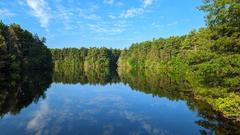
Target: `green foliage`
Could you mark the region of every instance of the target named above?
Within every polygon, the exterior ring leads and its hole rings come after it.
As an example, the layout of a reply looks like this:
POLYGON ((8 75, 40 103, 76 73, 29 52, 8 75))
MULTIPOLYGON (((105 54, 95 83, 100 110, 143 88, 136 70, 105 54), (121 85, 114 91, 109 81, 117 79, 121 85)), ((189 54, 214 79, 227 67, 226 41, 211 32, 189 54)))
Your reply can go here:
POLYGON ((176 56, 179 52, 179 48, 178 44, 181 44, 182 40, 186 37, 182 36, 184 37, 171 37, 167 39, 159 38, 161 39, 156 39, 152 41, 148 41, 146 42, 133 44, 129 49, 130 50, 124 50, 121 54, 120 58, 118 62, 118 66, 121 67, 127 63, 132 67, 130 68, 139 69, 147 69, 145 68, 157 69, 158 67, 163 68, 161 63, 167 63, 172 57, 176 56), (150 63, 155 63, 153 64, 150 63))
POLYGON ((118 66, 122 69, 128 68, 128 73, 132 70, 146 70, 153 71, 156 73, 170 73, 176 76, 182 76, 194 87, 195 97, 197 100, 203 99, 212 106, 212 108, 222 113, 225 117, 240 120, 239 98, 240 78, 240 9, 240 0, 205 0, 203 6, 198 8, 208 13, 206 19, 208 26, 207 28, 201 28, 198 30, 194 30, 188 34, 183 36, 170 37, 165 39, 161 38, 139 43, 134 44, 127 50, 122 51, 121 55, 118 62, 118 66))
POLYGON ((45 40, 43 39, 39 39, 38 35, 33 35, 29 32, 27 30, 23 30, 20 26, 16 24, 12 24, 8 26, 0 22, 0 71, 3 72, 11 72, 12 74, 12 71, 17 72, 20 70, 25 69, 25 70, 36 69, 50 68, 52 64, 51 54, 50 52, 44 44, 45 40))
POLYGON ((212 48, 214 51, 218 51, 220 53, 239 53, 240 51, 240 38, 239 40, 240 34, 240 5, 240 1, 238 0, 205 0, 203 6, 199 7, 199 9, 204 11, 208 13, 206 20, 208 24, 210 31, 211 29, 212 34, 211 38, 213 39, 213 44, 212 48))
POLYGON ((222 34, 218 36, 220 36, 232 34, 235 32, 239 32, 240 30, 240 21, 239 23, 240 17, 240 1, 238 0, 204 0, 204 5, 199 7, 199 9, 204 11, 208 13, 207 17, 206 15, 206 20, 210 28, 215 30, 220 34, 222 34))
POLYGON ((116 49, 98 48, 88 48, 90 49, 84 48, 79 48, 81 49, 73 48, 65 48, 63 49, 51 49, 52 57, 53 55, 53 60, 55 67, 55 69, 59 67, 60 66, 62 66, 66 69, 71 67, 75 67, 75 69, 79 69, 77 68, 84 69, 92 69, 111 68, 116 68, 116 64, 120 54, 120 50, 116 49))
POLYGON ((46 39, 39 39, 38 35, 33 35, 29 32, 27 30, 23 30, 20 26, 16 24, 12 24, 8 26, 0 22, 0 90, 0 116, 2 117, 6 114, 10 113, 15 114, 19 113, 23 108, 27 106, 33 102, 37 102, 41 97, 44 97, 44 92, 49 86, 52 80, 52 75, 51 77, 52 69, 52 58, 50 52, 44 44, 46 39))
POLYGON ((231 94, 228 94, 228 96, 221 98, 219 98, 215 100, 213 100, 213 104, 216 109, 216 110, 220 111, 224 112, 223 113, 226 117, 239 120, 240 112, 240 96, 233 93, 229 93, 231 94))
POLYGON ((237 120, 238 122, 240 117, 239 111, 240 113, 240 96, 237 94, 233 92, 230 92, 226 89, 217 87, 211 88, 199 87, 197 92, 195 98, 201 101, 206 102, 211 105, 214 110, 221 112, 223 116, 232 120, 237 120))

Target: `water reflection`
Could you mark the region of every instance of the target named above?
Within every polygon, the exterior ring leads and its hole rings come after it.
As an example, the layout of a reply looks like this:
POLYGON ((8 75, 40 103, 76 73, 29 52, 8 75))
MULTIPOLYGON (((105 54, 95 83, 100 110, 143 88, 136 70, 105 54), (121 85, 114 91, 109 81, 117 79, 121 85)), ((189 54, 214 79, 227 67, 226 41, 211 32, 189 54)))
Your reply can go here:
POLYGON ((52 82, 52 71, 30 71, 26 72, 22 72, 17 74, 1 73, 0 90, 0 116, 3 117, 8 113, 15 115, 17 115, 23 108, 27 107, 33 102, 37 103, 40 98, 45 98, 45 92, 49 87, 52 82))
POLYGON ((107 134, 187 134, 200 134, 204 135, 215 134, 225 135, 240 134, 240 123, 235 123, 230 120, 224 119, 221 115, 214 111, 206 104, 193 99, 193 89, 187 81, 178 76, 157 74, 149 72, 139 72, 133 71, 129 72, 125 72, 107 69, 95 70, 84 70, 77 68, 66 70, 57 68, 54 72, 52 77, 51 72, 33 72, 23 73, 19 76, 6 77, 2 77, 0 85, 1 90, 0 97, 0 114, 2 118, 0 122, 0 130, 4 133, 15 134, 19 130, 21 134, 107 134), (9 130, 13 123, 22 119, 21 124, 17 126, 18 130, 9 130), (15 116, 4 118, 7 113, 15 114, 15 116), (23 108, 27 108, 27 112, 20 113, 23 108), (49 87, 53 79, 53 83, 51 89, 49 87), (36 103, 36 106, 31 105, 32 102, 36 103))
POLYGON ((122 81, 127 84, 133 89, 139 91, 152 94, 153 96, 166 97, 170 100, 182 100, 186 102, 190 110, 198 112, 199 120, 195 121, 198 125, 205 128, 200 130, 200 134, 204 135, 213 134, 227 135, 240 134, 240 123, 232 121, 233 120, 226 119, 219 113, 211 109, 209 105, 203 102, 196 101, 193 97, 193 89, 186 80, 182 80, 183 77, 167 74, 169 75, 163 74, 159 74, 148 72, 139 72, 135 71, 125 72, 119 71, 119 75, 122 81))
POLYGON ((186 100, 192 97, 193 96, 192 89, 188 82, 187 81, 177 77, 178 76, 163 74, 159 74, 148 72, 147 73, 143 72, 133 71, 129 72, 125 72, 119 71, 119 76, 120 74, 121 81, 127 84, 134 90, 140 91, 148 94, 152 94, 153 96, 166 97, 171 100, 186 100))
POLYGON ((85 84, 89 84, 94 85, 98 84, 105 85, 111 83, 116 83, 120 82, 120 79, 116 71, 116 69, 102 68, 104 69, 84 69, 80 68, 70 67, 63 69, 60 67, 54 69, 53 81, 57 83, 70 84, 78 84, 76 83, 85 84))

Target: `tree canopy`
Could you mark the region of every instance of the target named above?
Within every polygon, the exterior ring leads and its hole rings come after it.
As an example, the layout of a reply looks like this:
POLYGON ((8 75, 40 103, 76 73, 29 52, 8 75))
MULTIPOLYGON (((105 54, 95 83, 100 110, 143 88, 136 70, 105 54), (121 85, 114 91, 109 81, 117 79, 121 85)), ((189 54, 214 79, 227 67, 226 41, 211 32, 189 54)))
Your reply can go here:
POLYGON ((216 110, 222 113, 225 117, 240 120, 240 98, 239 94, 240 84, 240 0, 205 0, 203 5, 198 8, 207 13, 206 19, 207 27, 194 30, 187 34, 182 36, 177 36, 166 38, 161 38, 139 43, 132 44, 130 48, 122 51, 121 55, 118 61, 119 69, 139 70, 139 69, 147 71, 163 72, 168 73, 170 72, 179 74, 191 83, 195 89, 195 99, 201 99, 207 102, 216 110))
POLYGON ((24 69, 28 70, 31 69, 38 69, 47 68, 51 67, 52 63, 52 59, 51 54, 47 47, 45 45, 45 38, 40 39, 37 35, 34 35, 28 31, 23 29, 18 25, 16 24, 12 24, 8 26, 0 22, 0 71, 16 71, 24 69))

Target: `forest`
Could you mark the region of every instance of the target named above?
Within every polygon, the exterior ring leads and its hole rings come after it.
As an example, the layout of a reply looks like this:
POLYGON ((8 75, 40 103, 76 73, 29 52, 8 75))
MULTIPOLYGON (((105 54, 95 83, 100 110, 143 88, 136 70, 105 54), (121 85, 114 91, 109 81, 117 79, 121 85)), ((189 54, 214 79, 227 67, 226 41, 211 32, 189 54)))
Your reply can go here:
POLYGON ((55 49, 51 49, 52 56, 54 65, 56 70, 60 68, 65 68, 92 70, 98 70, 98 71, 105 68, 115 68, 116 70, 117 65, 118 64, 116 64, 121 52, 119 49, 108 49, 104 47, 100 48, 85 48, 83 47, 79 49, 77 48, 71 48, 55 49))
POLYGON ((230 119, 240 120, 240 39, 240 1, 224 0, 226 1, 218 0, 212 1, 206 0, 203 5, 198 8, 207 13, 206 19, 207 27, 194 30, 187 34, 182 36, 174 36, 167 38, 152 39, 154 40, 134 44, 128 49, 123 50, 119 59, 118 62, 119 69, 128 71, 135 70, 145 72, 149 71, 178 74, 181 77, 188 81, 193 86, 194 96, 196 100, 201 100, 211 105, 216 110, 222 113, 226 117, 230 119))
MULTIPOLYGON (((46 38, 41 39, 36 35, 32 34, 26 30, 23 30, 18 24, 12 24, 8 26, 0 22, 0 81, 4 81, 4 76, 10 76, 19 81, 22 71, 31 70, 52 70, 52 65, 54 72, 53 78, 56 82, 87 83, 98 84, 100 79, 100 84, 105 84, 109 79, 113 82, 118 82, 118 75, 112 78, 109 76, 117 70, 120 75, 121 80, 125 80, 133 88, 139 88, 145 91, 154 89, 154 87, 159 85, 159 81, 164 85, 172 80, 154 80, 150 74, 160 74, 169 74, 179 81, 168 87, 171 91, 181 83, 184 87, 180 93, 185 93, 187 89, 192 91, 184 95, 192 94, 193 100, 201 101, 209 105, 214 110, 222 114, 225 118, 240 121, 240 9, 240 4, 239 0, 205 0, 203 5, 199 7, 199 10, 206 12, 206 27, 193 30, 186 35, 155 39, 139 43, 132 44, 130 48, 121 50, 120 49, 96 48, 76 48, 48 49, 45 45, 46 38), (144 77, 134 78, 126 73, 144 74, 144 77), (133 82, 142 79, 146 82, 139 86, 134 86, 133 82), (106 80, 102 80, 103 76, 109 78, 106 80)), ((155 91, 156 95, 177 95, 177 99, 187 98, 178 93, 169 93, 168 88, 161 92, 155 91)), ((11 82, 15 88, 16 81, 11 82)))
POLYGON ((52 81, 52 56, 50 51, 45 45, 45 38, 40 39, 37 35, 34 35, 28 31, 23 29, 17 24, 12 24, 8 26, 1 22, 0 23, 0 91, 0 116, 1 118, 8 114, 18 114, 21 110, 29 105, 33 102, 37 102, 39 99, 44 98, 44 93, 50 85, 52 81))
POLYGON ((37 69, 46 68, 50 67, 52 62, 51 59, 51 52, 45 45, 46 38, 39 39, 38 35, 34 35, 28 31, 27 30, 23 30, 20 26, 16 24, 12 24, 8 26, 0 22, 0 56, 0 69, 3 70, 16 70, 24 68, 25 69, 37 69))
POLYGON ((8 77, 9 79, 10 77, 12 82, 8 82, 13 85, 15 85, 20 80, 18 79, 23 79, 22 77, 23 72, 29 71, 28 72, 36 70, 47 71, 51 70, 52 66, 52 58, 50 50, 45 46, 45 38, 40 39, 37 35, 34 35, 28 31, 23 29, 18 25, 16 24, 12 24, 9 26, 6 25, 2 22, 0 22, 0 80, 2 84, 3 82, 1 81, 8 81, 8 77))

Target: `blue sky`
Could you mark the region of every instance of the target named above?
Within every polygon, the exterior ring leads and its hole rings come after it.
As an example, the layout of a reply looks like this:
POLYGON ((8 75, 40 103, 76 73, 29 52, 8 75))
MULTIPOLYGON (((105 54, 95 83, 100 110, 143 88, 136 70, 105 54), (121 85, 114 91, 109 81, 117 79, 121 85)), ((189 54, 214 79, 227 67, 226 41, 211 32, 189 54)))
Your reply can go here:
POLYGON ((205 26, 204 18, 204 14, 196 9, 196 7, 202 4, 202 0, 0 0, 0 18, 4 23, 9 24, 14 22, 20 24, 23 28, 39 35, 47 38, 47 46, 51 48, 76 47, 100 47, 102 46, 116 48, 127 48, 133 43, 161 37, 168 37, 174 35, 182 35, 187 33, 194 29, 205 26))

